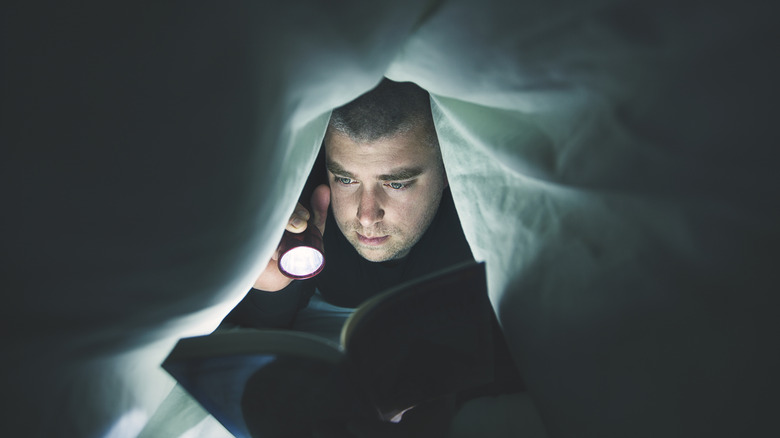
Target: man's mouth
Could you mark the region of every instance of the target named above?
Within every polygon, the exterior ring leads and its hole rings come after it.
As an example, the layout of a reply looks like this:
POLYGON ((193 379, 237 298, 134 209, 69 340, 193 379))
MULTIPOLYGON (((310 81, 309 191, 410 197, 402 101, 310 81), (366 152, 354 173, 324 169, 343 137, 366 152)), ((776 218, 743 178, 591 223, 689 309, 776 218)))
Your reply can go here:
POLYGON ((358 239, 360 243, 369 246, 378 246, 382 244, 391 236, 387 235, 379 237, 367 237, 361 234, 356 232, 358 239))

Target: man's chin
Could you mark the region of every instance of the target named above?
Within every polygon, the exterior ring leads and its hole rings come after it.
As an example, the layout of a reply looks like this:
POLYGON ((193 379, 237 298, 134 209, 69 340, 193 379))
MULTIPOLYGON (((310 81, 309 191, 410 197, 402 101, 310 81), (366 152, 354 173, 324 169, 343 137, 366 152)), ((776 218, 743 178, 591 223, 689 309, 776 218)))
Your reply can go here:
POLYGON ((361 247, 356 249, 359 255, 365 259, 372 262, 381 262, 388 261, 393 259, 392 254, 388 254, 387 250, 383 250, 374 248, 365 248, 361 247))
POLYGON ((374 262, 386 262, 400 259, 406 256, 409 252, 409 250, 400 250, 396 247, 383 247, 379 248, 375 247, 368 247, 361 245, 355 245, 354 247, 360 256, 369 261, 374 262))

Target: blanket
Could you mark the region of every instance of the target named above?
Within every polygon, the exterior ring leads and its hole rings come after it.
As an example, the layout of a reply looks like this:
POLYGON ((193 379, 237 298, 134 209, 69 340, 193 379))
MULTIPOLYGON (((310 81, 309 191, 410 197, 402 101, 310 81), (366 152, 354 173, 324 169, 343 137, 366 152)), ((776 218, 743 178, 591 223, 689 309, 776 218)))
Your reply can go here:
MULTIPOLYGON (((751 436, 769 429, 777 386, 778 352, 774 345, 780 210, 777 204, 777 29, 769 2, 458 0, 374 2, 292 2, 169 3, 152 5, 38 5, 10 2, 2 5, 2 158, 3 350, 3 436, 135 437, 147 426, 175 384, 159 366, 178 338, 209 333, 247 291, 273 251, 319 149, 330 110, 371 89, 383 77, 416 83, 429 91, 446 170, 466 237, 477 259, 486 262, 491 299, 528 389, 526 400, 497 399, 470 410, 457 424, 462 437, 493 424, 495 436, 751 436)), ((205 420, 180 436, 217 436, 225 431, 205 420)))

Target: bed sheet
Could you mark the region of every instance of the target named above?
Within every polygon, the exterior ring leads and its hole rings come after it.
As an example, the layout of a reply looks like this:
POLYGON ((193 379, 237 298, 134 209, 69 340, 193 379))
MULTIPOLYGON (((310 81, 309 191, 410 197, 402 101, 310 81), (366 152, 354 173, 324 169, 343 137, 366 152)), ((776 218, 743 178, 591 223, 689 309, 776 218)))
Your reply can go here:
MULTIPOLYGON (((178 338, 210 332, 246 292, 273 249, 319 147, 330 110, 368 90, 383 77, 413 81, 429 90, 447 172, 464 230, 476 257, 487 262, 491 298, 528 387, 530 399, 474 407, 462 430, 484 422, 485 413, 529 419, 527 423, 497 426, 495 434, 538 433, 537 414, 549 436, 740 436, 766 432, 777 387, 778 352, 774 344, 780 211, 777 207, 776 56, 777 33, 770 5, 726 2, 441 1, 327 5, 313 0, 294 4, 266 2, 214 6, 186 5, 34 9, 33 5, 4 5, 2 135, 7 157, 0 165, 3 196, 4 355, 3 432, 17 436, 133 437, 145 430, 167 435, 158 408, 174 386, 159 365, 178 338)), ((181 436, 217 436, 225 431, 195 410, 179 411, 181 436)))

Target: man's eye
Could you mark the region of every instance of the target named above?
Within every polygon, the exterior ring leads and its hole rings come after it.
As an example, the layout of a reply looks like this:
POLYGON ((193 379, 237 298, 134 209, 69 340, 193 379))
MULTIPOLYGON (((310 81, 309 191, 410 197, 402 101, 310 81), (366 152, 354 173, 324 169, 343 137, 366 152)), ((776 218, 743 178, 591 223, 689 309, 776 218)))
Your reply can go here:
POLYGON ((385 184, 389 187, 395 190, 399 190, 405 188, 406 186, 406 184, 394 182, 393 182, 385 184))
POLYGON ((354 180, 350 178, 342 177, 336 177, 337 182, 338 182, 344 185, 349 185, 355 182, 354 181, 354 180))

